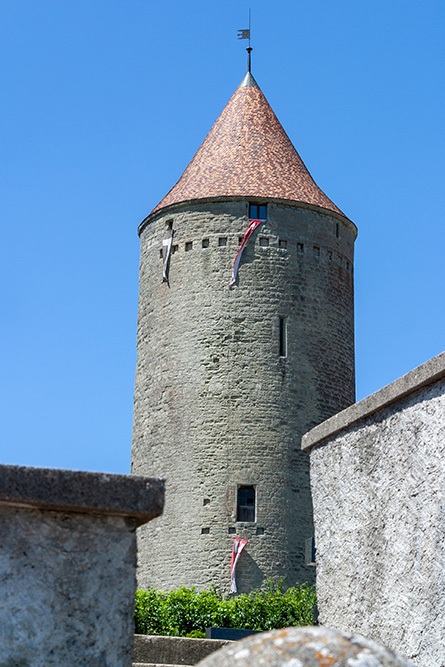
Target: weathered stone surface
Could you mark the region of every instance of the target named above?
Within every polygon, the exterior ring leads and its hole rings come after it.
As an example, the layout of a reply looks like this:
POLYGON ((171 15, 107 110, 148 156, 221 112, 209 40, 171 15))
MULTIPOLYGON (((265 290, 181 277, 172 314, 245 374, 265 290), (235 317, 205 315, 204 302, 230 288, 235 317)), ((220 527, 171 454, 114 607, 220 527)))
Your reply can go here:
POLYGON ((134 635, 134 661, 144 663, 190 665, 194 665, 207 656, 231 642, 226 640, 210 639, 201 639, 181 637, 134 635))
POLYGON ((410 667, 411 663, 376 643, 361 636, 344 633, 325 627, 308 627, 277 630, 250 637, 220 650, 197 664, 203 667, 231 667, 236 664, 245 667, 275 666, 288 667, 410 667))
POLYGON ((313 578, 313 569, 304 565, 305 539, 313 535, 308 456, 300 450, 300 438, 305 431, 354 401, 353 266, 354 225, 333 213, 269 201, 267 219, 251 237, 242 258, 237 286, 228 288, 233 262, 248 223, 248 200, 244 200, 189 203, 154 219, 141 232, 140 290, 132 465, 132 473, 157 475, 166 479, 166 506, 162 519, 138 531, 138 584, 166 589, 194 585, 201 588, 214 584, 226 591, 230 584, 230 557, 235 533, 250 540, 239 561, 237 579, 241 593, 261 584, 268 577, 283 577, 287 585, 313 578), (255 485, 257 496, 256 522, 236 522, 237 485, 255 485), (175 251, 170 263, 170 285, 162 284, 161 244, 170 219, 173 223, 175 251), (287 357, 279 355, 279 319, 287 318, 287 357))
POLYGON ((383 388, 341 411, 312 429, 302 437, 302 449, 307 451, 343 430, 396 402, 418 390, 439 380, 445 376, 445 351, 383 388))
POLYGON ((91 667, 130 666, 132 657, 136 553, 135 527, 162 510, 163 486, 159 480, 140 479, 114 475, 0 466, 0 665, 11 667, 46 667, 50 665, 87 665, 91 667))
POLYGON ((164 502, 164 485, 162 480, 145 477, 44 468, 7 465, 0 465, 0 503, 52 510, 124 516, 132 519, 139 525, 148 521, 161 514, 164 502))
POLYGON ((423 667, 433 667, 445 665, 445 392, 445 355, 441 355, 385 389, 393 399, 390 404, 360 421, 352 420, 349 426, 330 438, 328 430, 311 452, 311 482, 314 505, 315 537, 317 552, 317 596, 321 623, 366 635, 401 653, 423 667), (406 389, 410 375, 421 383, 411 382, 412 393, 407 395, 406 389), (402 397, 398 401, 395 392, 398 385, 402 397))

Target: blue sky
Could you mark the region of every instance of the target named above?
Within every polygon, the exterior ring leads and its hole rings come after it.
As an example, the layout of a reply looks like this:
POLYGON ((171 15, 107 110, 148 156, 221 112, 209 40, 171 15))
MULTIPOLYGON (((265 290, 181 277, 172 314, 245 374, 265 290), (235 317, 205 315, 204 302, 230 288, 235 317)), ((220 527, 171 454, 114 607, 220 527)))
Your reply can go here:
POLYGON ((357 398, 364 397, 442 351, 444 324, 444 122, 445 112, 443 43, 445 4, 440 0, 377 0, 371 3, 360 0, 243 1, 67 0, 0 0, 1 210, 1 386, 2 430, 0 462, 116 472, 129 472, 136 342, 139 246, 136 227, 177 180, 245 73, 245 42, 236 40, 236 31, 247 26, 248 6, 252 7, 253 74, 319 186, 359 226, 355 262, 357 398))

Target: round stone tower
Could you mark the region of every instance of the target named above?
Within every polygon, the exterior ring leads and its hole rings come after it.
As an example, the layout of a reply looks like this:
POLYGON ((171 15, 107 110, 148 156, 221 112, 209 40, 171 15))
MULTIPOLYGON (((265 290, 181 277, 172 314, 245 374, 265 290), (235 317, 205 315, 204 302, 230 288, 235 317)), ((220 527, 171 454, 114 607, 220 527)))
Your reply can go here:
POLYGON ((138 548, 138 586, 167 589, 194 585, 201 589, 212 584, 226 591, 230 586, 231 549, 235 536, 249 540, 237 565, 238 590, 244 592, 272 577, 285 579, 286 585, 313 580, 313 568, 305 565, 305 540, 312 535, 312 512, 307 455, 299 449, 302 433, 354 402, 353 257, 356 226, 319 190, 251 74, 246 75, 178 182, 138 227, 141 240, 140 285, 132 472, 166 479, 166 502, 163 516, 140 529, 138 548), (229 288, 233 263, 252 219, 261 221, 245 244, 235 284, 229 288), (165 250, 172 246, 167 275, 163 276, 165 250))

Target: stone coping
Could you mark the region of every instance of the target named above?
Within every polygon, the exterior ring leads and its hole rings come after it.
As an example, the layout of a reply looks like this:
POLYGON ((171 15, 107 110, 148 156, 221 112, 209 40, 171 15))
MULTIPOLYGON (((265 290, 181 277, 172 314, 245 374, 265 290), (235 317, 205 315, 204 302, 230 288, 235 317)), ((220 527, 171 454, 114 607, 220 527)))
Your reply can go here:
POLYGON ((133 659, 134 663, 151 664, 161 665, 165 664, 172 665, 194 665, 209 655, 227 644, 232 644, 232 641, 225 640, 193 638, 169 636, 151 635, 144 635, 136 634, 134 637, 134 652, 133 659))
POLYGON ((141 525, 162 514, 164 502, 164 480, 138 476, 55 469, 8 465, 0 465, 0 505, 59 511, 120 516, 133 519, 136 525, 141 525))
POLYGON ((376 392, 338 413, 315 427, 303 435, 301 448, 307 451, 331 437, 384 408, 427 385, 436 381, 445 376, 445 351, 429 360, 376 392))

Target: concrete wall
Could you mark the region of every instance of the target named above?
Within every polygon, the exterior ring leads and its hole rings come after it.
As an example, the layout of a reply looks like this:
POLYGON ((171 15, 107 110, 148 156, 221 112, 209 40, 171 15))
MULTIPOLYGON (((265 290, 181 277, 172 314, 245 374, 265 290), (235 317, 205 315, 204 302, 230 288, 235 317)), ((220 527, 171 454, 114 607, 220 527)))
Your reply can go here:
POLYGON ((163 485, 161 481, 135 477, 9 466, 0 466, 0 664, 6 666, 88 665, 92 667, 130 666, 132 661, 136 550, 135 527, 162 513, 163 485))
POLYGON ((313 578, 313 569, 304 566, 304 540, 312 534, 312 516, 307 455, 298 447, 303 432, 354 401, 353 267, 354 226, 344 218, 295 205, 268 202, 268 218, 252 236, 242 258, 237 286, 228 288, 233 262, 248 223, 248 200, 191 203, 154 217, 142 230, 137 370, 136 374, 132 471, 138 475, 149 471, 166 479, 166 506, 162 520, 139 530, 138 585, 175 588, 181 585, 204 587, 214 584, 226 591, 230 583, 230 559, 234 535, 247 537, 249 542, 239 561, 237 581, 241 592, 259 585, 268 577, 283 577, 288 585, 313 578), (257 496, 256 522, 236 522, 236 497, 238 485, 255 485, 257 496), (162 282, 162 242, 169 220, 173 221, 175 251, 170 265, 170 286, 162 282), (286 359, 279 356, 279 317, 287 317, 288 347, 286 359), (153 554, 153 539, 159 547, 153 554))
POLYGON ((445 356, 444 353, 312 430, 303 439, 303 447, 311 451, 311 483, 314 506, 315 536, 317 552, 317 592, 321 623, 342 630, 359 632, 401 653, 423 667, 438 667, 445 664, 445 356))

